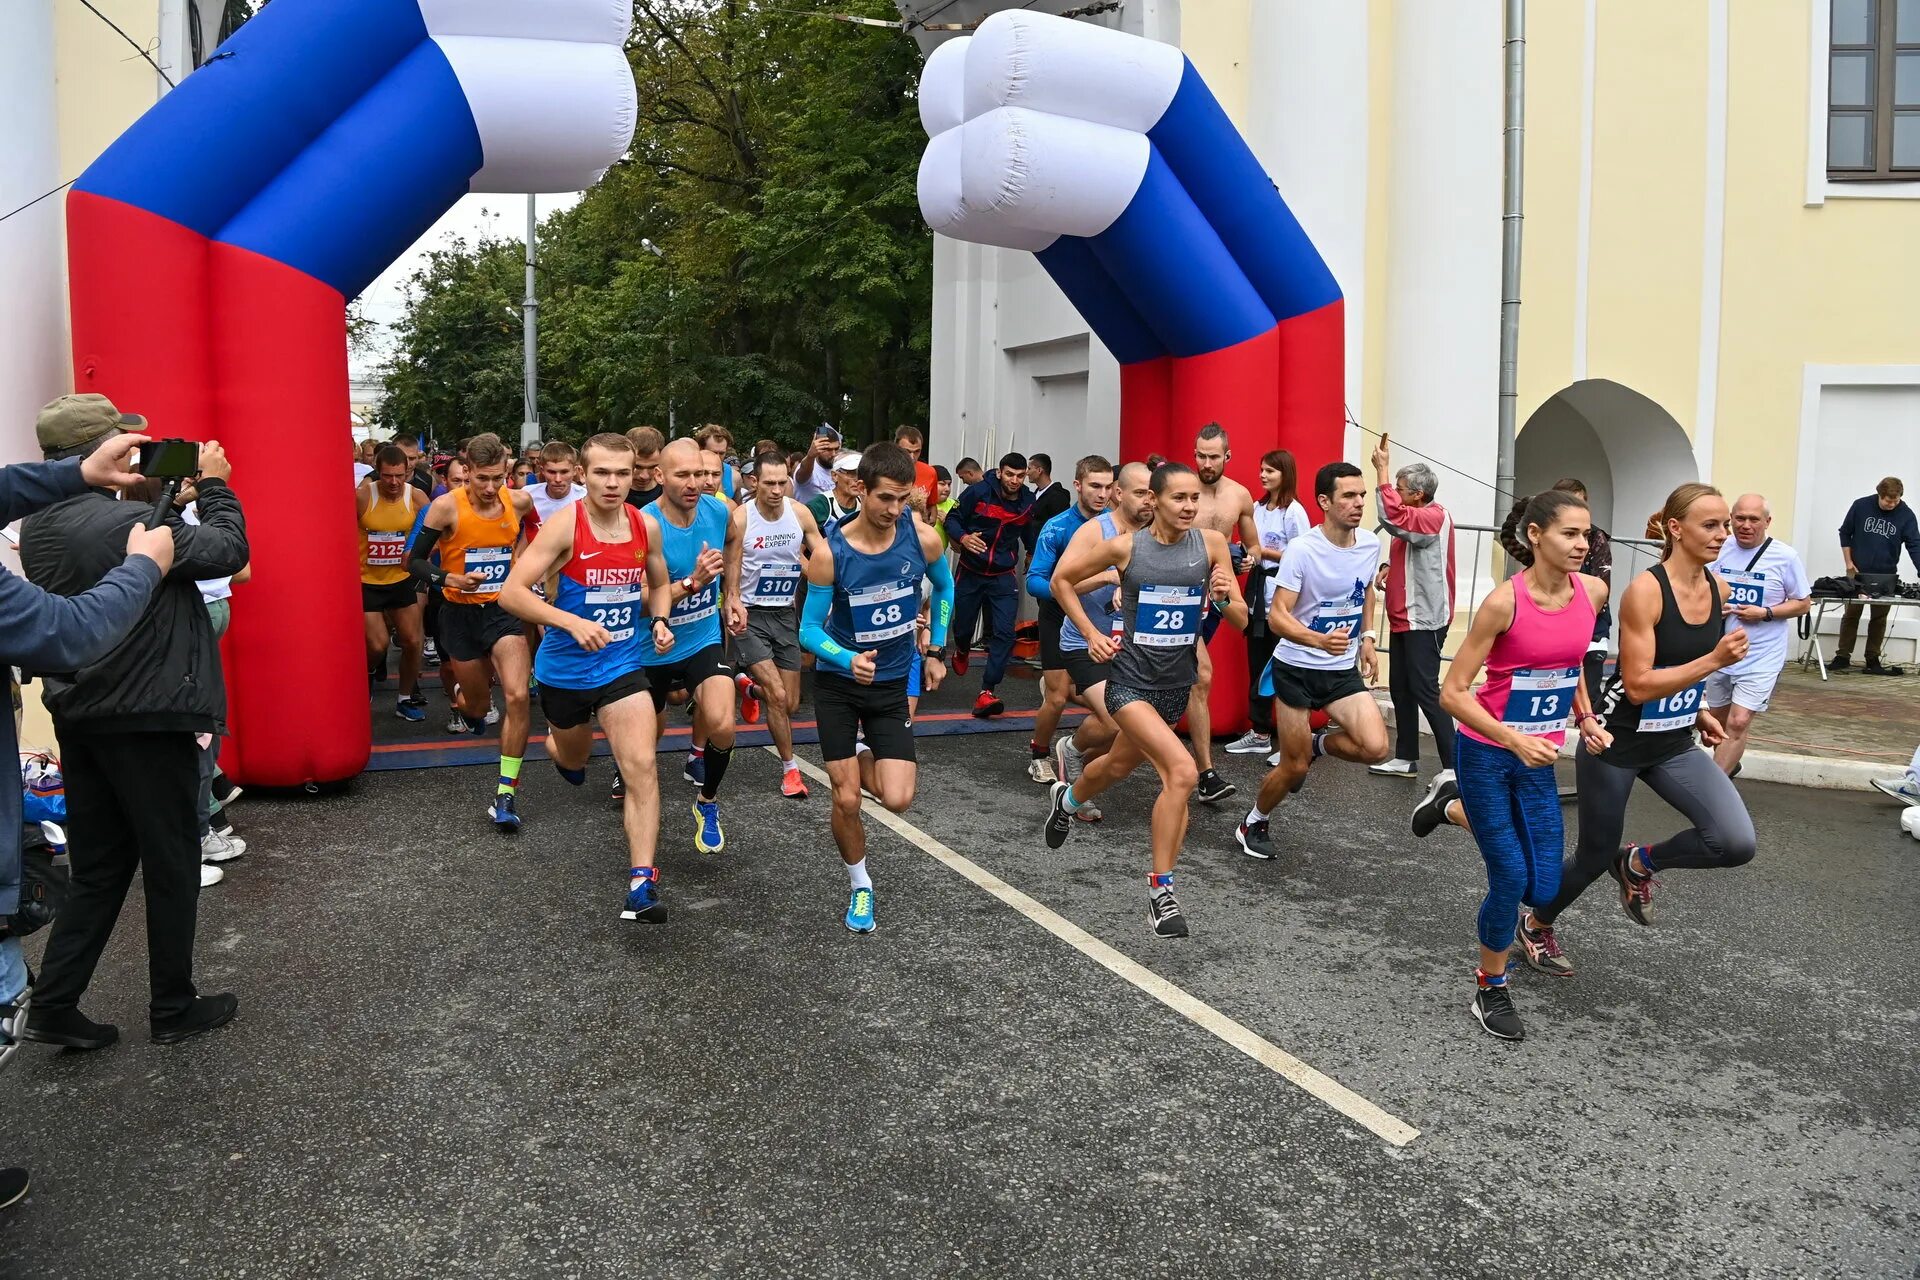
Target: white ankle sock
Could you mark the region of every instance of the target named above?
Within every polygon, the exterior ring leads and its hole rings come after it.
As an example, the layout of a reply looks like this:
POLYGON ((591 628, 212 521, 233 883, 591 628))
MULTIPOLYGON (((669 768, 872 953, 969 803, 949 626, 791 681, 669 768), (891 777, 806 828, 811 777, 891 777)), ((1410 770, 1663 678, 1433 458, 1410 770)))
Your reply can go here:
POLYGON ((849 875, 851 888, 857 890, 863 888, 872 888, 872 882, 867 869, 866 858, 857 863, 845 865, 849 875))

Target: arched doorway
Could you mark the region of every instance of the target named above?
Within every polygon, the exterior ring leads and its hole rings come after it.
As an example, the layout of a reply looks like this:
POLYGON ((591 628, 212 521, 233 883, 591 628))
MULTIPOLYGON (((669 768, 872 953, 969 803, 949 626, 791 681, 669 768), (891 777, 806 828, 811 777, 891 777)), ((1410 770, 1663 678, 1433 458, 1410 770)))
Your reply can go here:
POLYGON ((1579 478, 1587 487, 1595 521, 1619 537, 1639 538, 1649 515, 1658 510, 1673 487, 1699 478, 1690 439, 1675 418, 1656 402, 1615 381, 1594 379, 1577 382, 1550 397, 1529 417, 1516 440, 1516 483, 1520 493, 1535 493, 1564 477, 1579 478))

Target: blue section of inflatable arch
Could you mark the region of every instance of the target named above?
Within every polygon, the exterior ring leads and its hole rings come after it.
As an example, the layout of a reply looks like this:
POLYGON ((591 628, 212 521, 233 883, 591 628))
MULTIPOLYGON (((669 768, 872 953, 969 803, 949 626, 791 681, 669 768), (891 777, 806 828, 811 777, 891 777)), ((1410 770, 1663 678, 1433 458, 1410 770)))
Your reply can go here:
POLYGON ((1168 351, 1096 257, 1087 239, 1063 236, 1034 256, 1117 360, 1123 365, 1160 358, 1168 351))

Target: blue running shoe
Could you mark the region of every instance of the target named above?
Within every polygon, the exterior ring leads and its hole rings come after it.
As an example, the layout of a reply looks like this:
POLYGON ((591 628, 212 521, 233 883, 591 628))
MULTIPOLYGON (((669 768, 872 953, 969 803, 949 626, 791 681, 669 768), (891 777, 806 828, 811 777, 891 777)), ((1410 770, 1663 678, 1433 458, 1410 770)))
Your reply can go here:
POLYGON ((695 845, 698 852, 708 855, 717 854, 724 849, 725 841, 719 818, 719 809, 717 800, 708 801, 696 799, 691 809, 696 821, 695 845))
POLYGON ((497 793, 488 812, 497 828, 504 833, 516 832, 521 826, 522 820, 517 811, 517 796, 512 793, 497 793))
POLYGON ((877 928, 874 909, 874 890, 870 886, 853 889, 849 904, 844 920, 846 929, 859 934, 869 934, 877 928))
POLYGON ((689 751, 683 769, 683 778, 688 782, 697 787, 704 787, 706 775, 704 755, 695 755, 689 751))
POLYGON ((621 915, 622 920, 658 923, 664 919, 664 908, 658 892, 656 880, 652 877, 633 878, 621 915))
POLYGON ((426 717, 424 708, 406 700, 396 702, 395 713, 398 718, 413 723, 423 723, 426 717))

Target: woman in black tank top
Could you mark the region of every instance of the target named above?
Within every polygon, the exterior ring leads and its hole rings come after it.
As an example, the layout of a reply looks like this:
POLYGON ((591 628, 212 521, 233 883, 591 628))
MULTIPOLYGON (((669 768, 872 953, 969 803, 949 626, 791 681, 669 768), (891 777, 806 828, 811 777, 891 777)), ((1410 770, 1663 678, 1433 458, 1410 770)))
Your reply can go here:
POLYGON ((1688 483, 1669 495, 1661 521, 1667 541, 1662 563, 1633 580, 1621 598, 1619 668, 1607 682, 1600 711, 1607 743, 1598 753, 1582 749, 1576 756, 1579 803, 1579 845, 1562 869, 1558 892, 1546 908, 1522 915, 1520 937, 1528 963, 1555 976, 1571 976, 1573 966, 1553 936, 1554 920, 1602 873, 1614 877, 1623 910, 1640 925, 1653 923, 1652 890, 1658 869, 1741 866, 1755 855, 1753 822, 1732 783, 1707 753, 1694 748, 1695 732, 1710 747, 1724 736, 1720 723, 1703 708, 1705 678, 1746 655, 1745 630, 1723 618, 1728 588, 1709 568, 1731 531, 1729 507, 1716 488, 1688 483), (1660 843, 1621 845, 1627 802, 1635 780, 1643 780, 1691 825, 1660 843))

